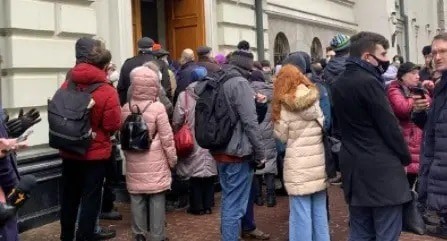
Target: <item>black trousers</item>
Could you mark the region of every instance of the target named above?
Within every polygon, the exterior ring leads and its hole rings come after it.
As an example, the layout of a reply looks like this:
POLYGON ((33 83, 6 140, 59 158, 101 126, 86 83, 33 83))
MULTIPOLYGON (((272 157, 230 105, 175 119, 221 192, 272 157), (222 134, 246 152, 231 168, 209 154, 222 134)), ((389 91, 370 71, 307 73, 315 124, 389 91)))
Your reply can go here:
POLYGON ((203 177, 205 178, 191 177, 190 180, 190 191, 189 195, 190 201, 190 210, 194 212, 198 212, 208 210, 206 209, 211 209, 213 203, 214 191, 214 177, 203 177))
POLYGON ((350 222, 350 228, 349 241, 398 241, 402 230, 402 205, 395 206, 373 207, 359 207, 349 206, 350 222))
POLYGON ((119 150, 118 150, 116 145, 113 145, 112 149, 112 153, 110 159, 105 165, 105 180, 103 188, 102 205, 101 212, 105 213, 110 212, 114 209, 114 201, 116 200, 116 196, 114 192, 113 191, 113 185, 117 183, 119 178, 118 177, 118 166, 117 168, 118 163, 116 159, 117 155, 119 155, 119 150))
POLYGON ((79 222, 76 238, 77 241, 88 241, 93 240, 95 226, 97 217, 100 210, 101 200, 101 192, 105 175, 105 165, 106 161, 84 161, 64 159, 62 167, 62 179, 61 202, 61 216, 60 220, 61 226, 61 241, 73 241, 75 234, 75 224, 77 220, 78 206, 82 206, 79 218, 79 222))

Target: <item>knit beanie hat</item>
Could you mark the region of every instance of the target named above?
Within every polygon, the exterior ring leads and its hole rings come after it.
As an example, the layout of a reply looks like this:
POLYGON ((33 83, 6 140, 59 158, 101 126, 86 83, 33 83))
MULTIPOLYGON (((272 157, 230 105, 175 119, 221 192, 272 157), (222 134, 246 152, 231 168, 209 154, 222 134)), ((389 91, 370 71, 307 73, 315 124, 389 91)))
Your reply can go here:
POLYGON ((251 53, 247 51, 241 50, 237 50, 232 53, 229 64, 231 64, 242 68, 246 70, 250 71, 253 69, 254 65, 254 55, 251 53))
POLYGON ((88 62, 88 57, 89 55, 93 50, 96 44, 96 40, 90 37, 83 37, 79 39, 78 39, 75 45, 75 49, 76 61, 79 63, 84 62, 88 62))
POLYGON ((331 46, 335 52, 338 52, 346 49, 350 47, 350 37, 346 35, 340 33, 333 37, 333 38, 330 43, 331 46))
POLYGON ((263 72, 259 70, 254 70, 253 72, 252 70, 250 77, 249 76, 249 81, 252 81, 265 82, 265 77, 263 72))
POLYGON ((298 52, 296 52, 291 54, 284 60, 282 65, 291 64, 295 66, 304 74, 306 73, 307 65, 306 67, 306 62, 303 56, 303 55, 298 52))
POLYGON ((217 54, 215 57, 215 62, 216 60, 217 64, 221 65, 225 63, 226 61, 226 57, 222 54, 217 54))

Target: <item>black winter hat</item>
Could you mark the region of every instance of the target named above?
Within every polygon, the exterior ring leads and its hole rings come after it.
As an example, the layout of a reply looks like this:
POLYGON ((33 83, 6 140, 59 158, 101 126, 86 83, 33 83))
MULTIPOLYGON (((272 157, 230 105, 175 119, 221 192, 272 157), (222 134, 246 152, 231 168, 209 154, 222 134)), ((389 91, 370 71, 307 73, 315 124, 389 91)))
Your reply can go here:
POLYGON ((96 45, 97 41, 90 37, 83 37, 79 39, 78 39, 75 45, 75 50, 76 60, 78 63, 83 62, 88 62, 88 57, 89 55, 93 50, 96 45))
POLYGON ((398 80, 402 80, 401 79, 405 74, 410 72, 414 70, 420 70, 420 66, 417 65, 411 62, 407 62, 401 65, 400 66, 397 73, 397 76, 396 76, 398 80))
POLYGON ((250 45, 248 41, 244 40, 243 40, 239 42, 237 46, 238 49, 241 50, 249 51, 250 47, 250 45))
POLYGON ((250 52, 242 50, 235 50, 231 55, 230 61, 229 63, 233 65, 235 65, 244 69, 250 71, 253 69, 254 65, 254 55, 250 52))
POLYGON ((211 51, 213 49, 207 46, 201 46, 199 47, 198 47, 196 51, 198 56, 203 56, 209 54, 211 51))
POLYGON ((304 56, 303 56, 297 52, 291 54, 283 61, 283 65, 290 64, 294 65, 295 66, 304 74, 305 74, 307 68, 306 66, 306 62, 304 56))
POLYGON ((428 46, 424 46, 422 52, 423 55, 425 56, 430 54, 431 52, 431 45, 426 45, 428 46))
POLYGON ((148 49, 153 47, 154 43, 154 42, 151 38, 147 37, 142 37, 144 38, 139 39, 137 44, 138 46, 138 48, 143 49, 148 49))
POLYGON ((303 56, 303 57, 305 61, 306 66, 305 73, 308 74, 306 73, 310 73, 312 72, 311 67, 311 58, 309 54, 303 51, 298 51, 297 53, 302 56, 303 56))
POLYGON ((250 81, 254 81, 265 82, 265 77, 263 72, 259 70, 256 70, 252 71, 250 76, 249 79, 250 81))

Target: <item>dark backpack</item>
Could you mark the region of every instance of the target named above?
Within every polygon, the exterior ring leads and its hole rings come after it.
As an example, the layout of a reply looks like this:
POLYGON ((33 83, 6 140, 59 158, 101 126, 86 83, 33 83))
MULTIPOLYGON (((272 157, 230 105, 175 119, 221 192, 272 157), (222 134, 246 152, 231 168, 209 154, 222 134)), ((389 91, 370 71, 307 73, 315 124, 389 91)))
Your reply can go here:
POLYGON ((77 85, 69 79, 67 89, 59 88, 51 100, 48 100, 49 143, 50 147, 64 151, 80 155, 85 155, 91 144, 92 134, 93 134, 90 121, 90 112, 93 92, 105 83, 98 83, 90 85, 86 88, 82 89, 78 89, 77 85))
POLYGON ((204 87, 196 93, 199 97, 196 103, 195 110, 195 137, 198 144, 203 148, 211 150, 221 149, 226 147, 230 141, 237 121, 237 117, 226 97, 223 88, 223 84, 228 80, 237 76, 241 76, 239 72, 231 69, 221 70, 212 74, 205 79, 206 82, 204 87))
MULTIPOLYGON (((152 142, 153 137, 151 137, 149 133, 149 129, 142 115, 152 103, 147 104, 143 110, 144 111, 140 111, 139 106, 135 105, 137 112, 132 111, 131 103, 129 101, 129 108, 131 113, 125 120, 120 132, 121 149, 126 151, 143 152, 149 150, 152 142)), ((155 137, 156 132, 153 136, 155 137)))

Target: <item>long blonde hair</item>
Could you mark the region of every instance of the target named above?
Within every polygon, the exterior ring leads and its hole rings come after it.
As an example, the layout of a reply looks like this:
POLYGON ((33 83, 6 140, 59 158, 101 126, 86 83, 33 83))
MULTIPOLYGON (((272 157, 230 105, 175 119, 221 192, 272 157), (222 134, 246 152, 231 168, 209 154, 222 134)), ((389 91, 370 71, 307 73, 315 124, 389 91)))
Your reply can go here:
POLYGON ((295 66, 290 64, 286 64, 288 65, 283 66, 279 72, 274 83, 274 88, 272 104, 272 120, 275 122, 280 119, 281 105, 281 100, 283 100, 286 95, 292 95, 296 93, 297 88, 301 83, 308 87, 316 86, 295 66))

